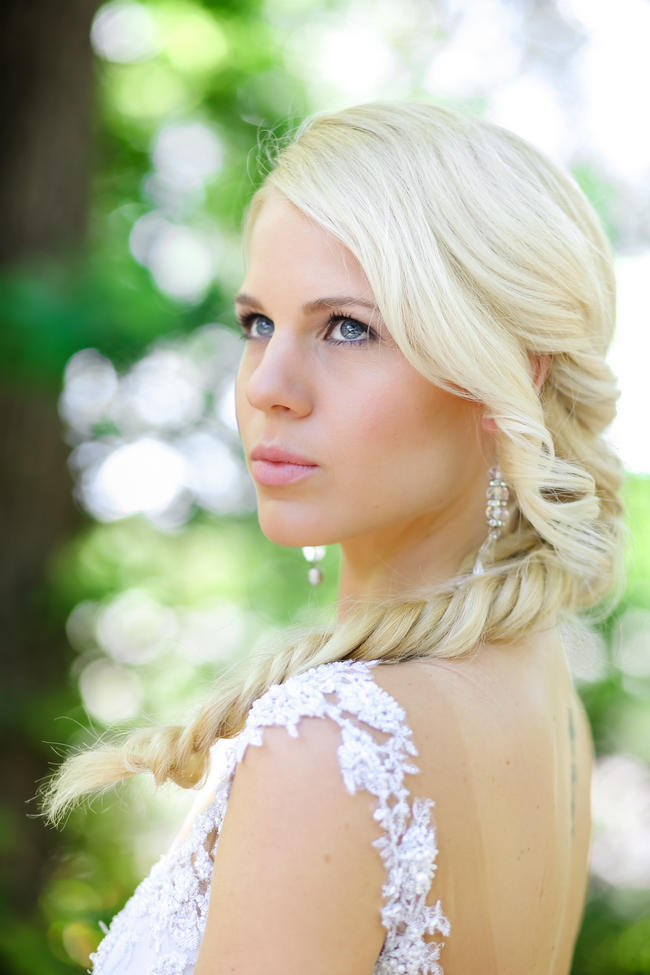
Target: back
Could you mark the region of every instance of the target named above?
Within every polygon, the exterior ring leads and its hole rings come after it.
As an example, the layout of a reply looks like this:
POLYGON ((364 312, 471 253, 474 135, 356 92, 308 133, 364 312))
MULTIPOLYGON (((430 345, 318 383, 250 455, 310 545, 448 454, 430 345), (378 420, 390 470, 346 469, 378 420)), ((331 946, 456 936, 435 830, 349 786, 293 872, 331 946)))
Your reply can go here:
POLYGON ((433 797, 439 850, 437 870, 427 902, 432 905, 440 898, 452 927, 440 960, 447 975, 567 975, 583 910, 587 879, 590 830, 591 737, 584 710, 572 684, 558 627, 532 635, 515 647, 486 646, 473 658, 456 661, 418 660, 374 667, 374 680, 404 707, 418 752, 419 775, 408 776, 405 783, 414 796, 433 797))

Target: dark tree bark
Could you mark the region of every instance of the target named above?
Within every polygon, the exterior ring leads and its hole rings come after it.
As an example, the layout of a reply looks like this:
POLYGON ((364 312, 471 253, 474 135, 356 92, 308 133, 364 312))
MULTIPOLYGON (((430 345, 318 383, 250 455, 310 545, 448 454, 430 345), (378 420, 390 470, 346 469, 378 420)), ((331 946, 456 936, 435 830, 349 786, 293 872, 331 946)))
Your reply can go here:
POLYGON ((0 87, 0 135, 3 143, 0 161, 0 211, 3 225, 0 237, 0 265, 14 264, 38 254, 51 254, 62 247, 75 246, 84 235, 88 208, 90 140, 92 113, 92 55, 89 40, 90 24, 100 0, 6 0, 0 7, 0 63, 2 67, 2 83, 0 87))
MULTIPOLYGON (((32 910, 43 880, 43 872, 59 837, 35 818, 36 804, 28 802, 55 756, 48 745, 39 738, 39 723, 45 728, 47 711, 53 699, 65 699, 68 685, 69 655, 62 618, 49 596, 48 577, 51 557, 62 543, 78 529, 84 518, 73 497, 71 479, 66 463, 67 448, 62 440, 55 399, 51 392, 18 387, 0 391, 0 441, 2 452, 2 471, 0 475, 0 523, 4 558, 0 567, 0 620, 3 699, 0 721, 0 778, 2 782, 3 806, 12 841, 3 855, 2 885, 6 886, 5 897, 19 912, 32 910)), ((57 735, 54 724, 48 740, 57 735)))
MULTIPOLYGON (((51 560, 58 547, 85 519, 74 500, 57 408, 59 389, 23 377, 20 382, 7 382, 0 396, 0 523, 3 557, 0 569, 0 635, 3 699, 0 720, 0 767, 4 812, 10 838, 0 878, 1 898, 16 919, 33 912, 44 874, 59 838, 38 819, 30 818, 36 807, 27 804, 54 757, 49 746, 38 739, 39 714, 46 702, 65 695, 68 684, 69 654, 62 622, 52 602, 47 580, 51 560)), ((0 7, 0 134, 3 142, 0 160, 0 272, 82 250, 86 231, 92 147, 92 57, 88 33, 98 0, 7 0, 0 7)))

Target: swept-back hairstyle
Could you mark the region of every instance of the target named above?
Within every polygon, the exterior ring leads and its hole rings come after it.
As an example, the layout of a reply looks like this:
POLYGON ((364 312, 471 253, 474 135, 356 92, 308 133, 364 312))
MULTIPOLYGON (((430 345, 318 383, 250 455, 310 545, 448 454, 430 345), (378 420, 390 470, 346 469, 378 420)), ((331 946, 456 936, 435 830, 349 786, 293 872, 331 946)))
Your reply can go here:
POLYGON ((485 415, 494 419, 499 463, 513 500, 508 521, 484 575, 472 575, 475 552, 468 553, 454 577, 415 597, 359 604, 340 621, 286 628, 283 639, 245 658, 243 667, 224 676, 189 725, 137 730, 114 744, 98 746, 69 757, 46 785, 43 804, 46 815, 56 823, 79 796, 145 770, 159 783, 170 779, 186 788, 204 783, 212 744, 240 732, 252 702, 270 686, 310 667, 335 660, 450 658, 476 652, 485 643, 514 641, 531 631, 569 620, 602 620, 619 601, 624 587, 625 530, 621 494, 624 473, 619 459, 602 435, 614 417, 619 390, 605 358, 615 325, 615 283, 610 246, 594 210, 573 178, 522 138, 497 125, 434 104, 385 101, 310 115, 287 140, 272 143, 272 166, 248 206, 243 236, 246 248, 256 218, 269 193, 279 193, 344 244, 360 262, 392 336, 407 359, 428 380, 454 394, 485 404, 485 415), (538 395, 528 353, 550 354, 550 368, 538 395))

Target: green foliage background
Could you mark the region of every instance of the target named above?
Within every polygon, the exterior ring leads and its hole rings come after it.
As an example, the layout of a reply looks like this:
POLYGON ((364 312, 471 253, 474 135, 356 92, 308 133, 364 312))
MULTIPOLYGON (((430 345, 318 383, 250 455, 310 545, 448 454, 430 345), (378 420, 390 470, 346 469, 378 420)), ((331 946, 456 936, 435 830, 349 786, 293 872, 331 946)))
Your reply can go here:
MULTIPOLYGON (((9 865, 0 874, 0 956, 3 972, 49 975, 87 969, 88 955, 102 937, 98 922, 110 919, 173 836, 191 797, 166 787, 156 794, 148 782, 134 782, 72 815, 63 833, 55 834, 36 819, 29 778, 35 766, 42 776, 66 746, 82 744, 103 727, 89 720, 77 686, 84 654, 65 637, 70 616, 79 605, 101 606, 134 589, 173 609, 199 607, 209 600, 239 605, 248 624, 237 653, 246 654, 265 631, 297 618, 308 608, 326 608, 335 599, 338 552, 328 551, 323 588, 308 594, 302 553, 271 545, 261 534, 254 513, 220 516, 197 507, 177 532, 163 532, 141 514, 107 523, 92 519, 75 494, 70 526, 44 550, 40 576, 26 580, 18 603, 6 596, 5 616, 13 621, 8 667, 34 642, 51 645, 56 666, 36 679, 27 666, 3 705, 3 728, 24 743, 9 767, 18 779, 22 806, 10 795, 0 807, 0 845, 9 865), (32 863, 34 838, 39 830, 39 860, 30 869, 30 887, 17 899, 14 892, 21 865, 32 863)), ((95 56, 92 63, 93 115, 87 231, 84 238, 36 251, 6 265, 0 279, 0 374, 6 394, 18 412, 39 401, 52 423, 42 436, 64 436, 57 409, 67 363, 80 349, 98 349, 122 375, 162 338, 182 340, 209 321, 232 325, 232 280, 219 277, 200 301, 184 303, 165 297, 129 251, 129 235, 137 218, 153 209, 144 178, 151 172, 151 140, 166 121, 192 116, 216 127, 224 148, 224 163, 204 194, 186 198, 179 220, 198 225, 206 213, 236 252, 243 208, 259 179, 256 149, 260 130, 280 134, 314 108, 313 91, 286 58, 286 38, 304 19, 343 16, 343 4, 264 4, 259 0, 148 0, 163 40, 159 53, 138 63, 113 63, 95 56)), ((624 601, 602 628, 609 655, 602 677, 581 685, 599 756, 622 750, 650 764, 650 682, 647 676, 632 679, 620 671, 610 649, 615 622, 631 607, 650 609, 650 478, 631 474, 625 487, 630 531, 629 580, 624 601)), ((573 975, 616 975, 650 972, 650 893, 647 889, 619 890, 594 879, 574 962, 573 975)), ((142 714, 156 720, 180 720, 228 660, 190 664, 172 645, 151 662, 124 665, 137 673, 143 692, 142 714)), ((592 159, 575 166, 575 174, 600 212, 614 243, 618 244, 617 189, 592 159)), ((59 489, 73 498, 74 476, 60 456, 59 489)), ((45 483, 35 495, 46 513, 51 500, 45 483)), ((420 90, 414 60, 412 98, 431 97, 420 90)), ((98 442, 115 432, 99 424, 91 436, 98 442)), ((408 39, 402 39, 405 65, 408 61, 408 39)))

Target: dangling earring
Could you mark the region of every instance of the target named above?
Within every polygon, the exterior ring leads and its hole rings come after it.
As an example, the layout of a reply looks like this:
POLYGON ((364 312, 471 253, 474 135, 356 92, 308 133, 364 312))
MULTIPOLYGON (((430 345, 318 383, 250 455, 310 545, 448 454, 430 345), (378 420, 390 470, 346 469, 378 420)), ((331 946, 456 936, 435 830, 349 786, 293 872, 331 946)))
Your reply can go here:
POLYGON ((473 567, 473 574, 478 575, 484 573, 483 557, 490 553, 495 541, 499 538, 508 516, 507 503, 509 496, 508 486, 502 478, 498 463, 489 469, 489 485, 487 491, 487 506, 485 510, 486 518, 489 529, 488 535, 479 551, 473 567))
POLYGON ((303 546, 302 551, 307 561, 311 564, 308 573, 308 579, 310 584, 314 586, 321 583, 323 578, 323 574, 317 563, 324 557, 326 550, 326 546, 303 546))

